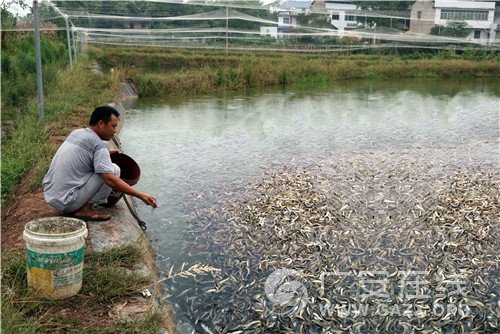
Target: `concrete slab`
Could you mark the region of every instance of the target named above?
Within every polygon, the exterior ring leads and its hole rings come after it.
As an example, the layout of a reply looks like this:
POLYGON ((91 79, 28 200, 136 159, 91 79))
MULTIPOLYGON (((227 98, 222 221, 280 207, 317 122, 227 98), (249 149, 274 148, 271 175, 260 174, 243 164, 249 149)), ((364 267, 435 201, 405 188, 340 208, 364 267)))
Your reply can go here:
MULTIPOLYGON (((92 251, 101 252, 113 248, 129 244, 134 244, 139 245, 144 250, 142 260, 137 266, 135 272, 139 275, 149 277, 152 284, 150 284, 146 294, 139 291, 125 302, 118 305, 112 305, 110 314, 123 320, 127 320, 145 316, 153 310, 160 310, 164 317, 164 327, 160 332, 173 334, 178 333, 175 323, 175 317, 173 309, 168 305, 161 304, 158 302, 161 298, 162 292, 161 284, 154 284, 158 281, 157 268, 154 259, 154 253, 146 235, 139 225, 137 220, 129 207, 124 200, 125 195, 128 199, 128 202, 133 205, 132 198, 125 194, 112 208, 99 208, 99 211, 111 214, 112 218, 107 221, 91 221, 87 222, 87 226, 89 234, 87 241, 92 251)), ((121 102, 116 102, 112 104, 121 114, 119 125, 120 131, 125 120, 126 110, 121 102)), ((108 142, 109 149, 120 149, 120 143, 118 135, 115 135, 116 140, 108 142)))
POLYGON ((94 251, 100 252, 112 248, 128 244, 133 244, 145 237, 144 233, 140 228, 138 224, 122 198, 114 207, 102 209, 101 211, 111 214, 112 218, 107 221, 91 221, 87 223, 91 242, 91 246, 94 251))

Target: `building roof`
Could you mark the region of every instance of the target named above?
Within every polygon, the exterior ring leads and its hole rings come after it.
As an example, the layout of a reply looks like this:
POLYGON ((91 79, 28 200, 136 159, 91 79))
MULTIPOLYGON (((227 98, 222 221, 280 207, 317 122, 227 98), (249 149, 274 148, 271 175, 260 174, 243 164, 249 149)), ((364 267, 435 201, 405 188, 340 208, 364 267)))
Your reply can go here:
POLYGON ((280 10, 284 10, 299 9, 303 10, 311 8, 312 4, 313 4, 314 0, 288 0, 286 1, 279 6, 280 10))

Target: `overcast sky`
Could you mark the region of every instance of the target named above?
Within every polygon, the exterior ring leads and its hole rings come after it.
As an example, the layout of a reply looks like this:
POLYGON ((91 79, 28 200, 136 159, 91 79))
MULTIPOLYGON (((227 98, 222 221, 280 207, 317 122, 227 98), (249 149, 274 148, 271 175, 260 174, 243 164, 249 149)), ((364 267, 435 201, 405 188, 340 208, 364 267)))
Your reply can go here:
MULTIPOLYGON (((32 0, 25 0, 21 1, 28 5, 28 8, 25 10, 21 10, 23 9, 19 6, 15 5, 11 5, 8 9, 8 11, 15 15, 24 16, 29 13, 31 12, 32 2, 32 0)), ((7 2, 9 1, 7 0, 2 0, 2 3, 7 2)))

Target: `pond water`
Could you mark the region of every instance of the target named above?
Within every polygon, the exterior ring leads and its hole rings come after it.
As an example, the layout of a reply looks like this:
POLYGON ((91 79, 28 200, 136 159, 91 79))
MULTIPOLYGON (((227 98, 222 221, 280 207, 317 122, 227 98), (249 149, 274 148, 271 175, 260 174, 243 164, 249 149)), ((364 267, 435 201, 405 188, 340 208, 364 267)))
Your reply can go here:
MULTIPOLYGON (((355 265, 367 265, 369 257, 382 258, 399 268, 408 261, 421 272, 429 267, 418 260, 433 253, 424 244, 444 241, 436 237, 443 231, 433 231, 424 221, 414 235, 429 231, 428 240, 406 240, 404 234, 415 226, 413 221, 406 231, 399 230, 414 207, 439 210, 425 201, 426 195, 440 187, 450 183, 450 175, 465 166, 485 175, 492 172, 494 182, 498 165, 499 111, 500 85, 495 81, 469 80, 355 81, 325 86, 302 88, 270 89, 234 94, 176 97, 161 99, 141 99, 129 108, 125 125, 120 135, 124 151, 138 162, 142 170, 141 180, 136 187, 158 197, 158 209, 152 209, 136 202, 139 215, 147 222, 147 232, 158 254, 157 258, 168 301, 176 310, 181 332, 189 333, 193 330, 200 332, 320 332, 328 326, 341 325, 339 332, 370 332, 370 327, 352 317, 331 314, 319 323, 314 314, 313 282, 309 287, 308 305, 298 303, 293 310, 274 312, 268 305, 282 302, 266 290, 269 284, 283 279, 275 270, 282 268, 266 264, 266 251, 245 240, 236 251, 230 246, 249 235, 258 240, 251 232, 234 240, 235 229, 210 225, 222 216, 229 217, 226 206, 244 205, 248 204, 254 190, 272 173, 281 176, 310 168, 312 174, 324 177, 316 183, 323 185, 324 194, 339 194, 338 208, 333 201, 326 200, 332 212, 343 213, 337 220, 339 230, 357 229, 364 237, 345 238, 346 247, 364 254, 355 265), (403 238, 410 243, 409 248, 422 244, 421 251, 412 258, 391 256, 381 251, 381 247, 400 249, 403 238), (415 180, 405 190, 388 179, 407 180, 400 175, 411 169, 415 180), (375 237, 382 229, 388 232, 369 252, 360 245, 375 237), (355 194, 373 198, 372 206, 353 200, 355 194), (342 176, 355 180, 341 185, 331 181, 342 176), (405 196, 408 200, 395 209, 389 204, 405 196), (231 293, 217 293, 232 280, 231 293), (396 228, 386 220, 400 218, 396 228), (379 200, 390 206, 382 209, 375 204, 379 200), (242 267, 249 275, 234 276, 242 267)), ((298 263, 282 260, 289 265, 284 274, 297 275, 298 263)), ((287 291, 295 296, 302 291, 287 280, 287 291)), ((394 332, 406 332, 407 326, 388 323, 394 332)), ((332 234, 330 239, 342 244, 345 237, 332 234)), ((378 267, 378 274, 392 272, 388 267, 378 267)), ((498 278, 498 271, 492 271, 484 279, 498 278)), ((420 324, 410 319, 408 328, 419 328, 420 324)), ((499 250, 497 241, 484 249, 499 250)), ((339 261, 328 268, 344 269, 339 261)), ((270 227, 268 240, 272 244, 274 230, 270 227)), ((303 272, 320 273, 302 268, 303 272)), ((499 228, 493 222, 488 228, 499 228)), ((440 319, 449 320, 445 313, 440 319)), ((269 251, 277 252, 270 244, 269 251)), ((498 287, 493 292, 498 297, 498 287)))

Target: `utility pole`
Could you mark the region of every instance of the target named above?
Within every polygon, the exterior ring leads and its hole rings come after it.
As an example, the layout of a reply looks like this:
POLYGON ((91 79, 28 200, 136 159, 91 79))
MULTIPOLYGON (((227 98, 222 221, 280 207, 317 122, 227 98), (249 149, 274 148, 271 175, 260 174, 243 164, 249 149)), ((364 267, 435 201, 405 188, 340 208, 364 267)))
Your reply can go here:
POLYGON ((64 18, 66 26, 67 40, 68 51, 69 57, 70 67, 72 70, 73 66, 73 60, 71 46, 70 33, 69 29, 68 16, 66 15, 65 14, 64 18))
POLYGON ((226 55, 228 55, 228 6, 226 6, 226 55))
POLYGON ((38 1, 34 0, 33 1, 34 24, 35 44, 36 71, 37 82, 38 98, 38 107, 39 121, 40 123, 44 121, 44 105, 43 96, 42 73, 41 55, 40 34, 39 22, 38 7, 38 1))
POLYGON ((71 31, 72 39, 73 49, 73 53, 75 61, 77 60, 77 52, 76 37, 75 30, 76 30, 74 25, 71 21, 71 27, 72 25, 71 31))

